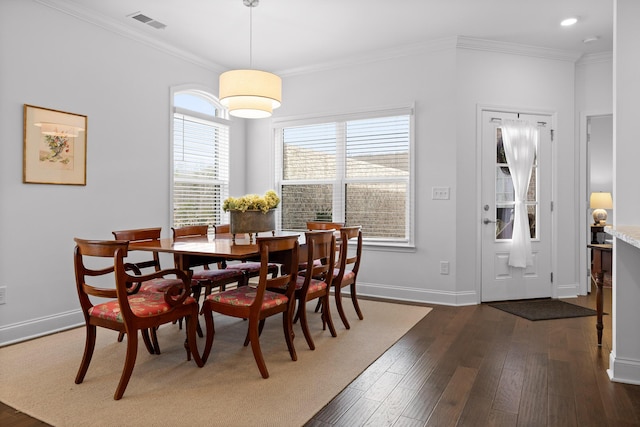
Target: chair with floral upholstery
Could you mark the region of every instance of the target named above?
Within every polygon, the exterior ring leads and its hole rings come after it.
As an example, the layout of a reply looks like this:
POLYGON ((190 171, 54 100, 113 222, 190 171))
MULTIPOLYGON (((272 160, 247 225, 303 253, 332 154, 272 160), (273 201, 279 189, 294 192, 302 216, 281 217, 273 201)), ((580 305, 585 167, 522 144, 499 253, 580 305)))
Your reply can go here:
POLYGON ((74 252, 74 262, 77 290, 86 326, 86 341, 83 357, 75 381, 76 385, 82 383, 84 379, 91 361, 95 346, 97 327, 102 327, 127 334, 127 348, 123 371, 114 395, 115 400, 121 399, 129 382, 136 360, 138 344, 137 331, 153 329, 163 324, 172 322, 182 318, 186 319, 186 339, 185 346, 188 361, 193 356, 196 366, 203 367, 203 362, 198 352, 196 340, 196 322, 198 314, 198 304, 189 294, 190 287, 188 275, 178 269, 162 270, 144 275, 130 275, 125 260, 128 254, 128 241, 117 240, 109 241, 94 241, 75 238, 76 245, 74 252), (168 276, 174 275, 181 284, 169 287, 163 292, 139 292, 132 295, 131 290, 137 288, 136 284, 168 276), (107 279, 113 275, 114 287, 108 287, 107 279), (99 297, 107 301, 94 304, 99 297))
POLYGON ((206 328, 206 342, 202 357, 206 361, 212 348, 215 331, 213 316, 214 312, 233 317, 248 319, 248 330, 244 345, 251 343, 252 351, 260 372, 263 378, 268 378, 269 374, 261 350, 259 339, 266 318, 281 313, 283 317, 283 327, 285 338, 291 359, 295 361, 297 357, 293 342, 292 318, 295 307, 295 286, 297 274, 298 256, 298 236, 280 236, 276 237, 260 237, 256 239, 259 248, 260 258, 260 267, 259 280, 257 286, 244 286, 207 296, 203 302, 201 312, 205 316, 206 328), (283 265, 283 271, 288 273, 275 277, 269 277, 268 265, 275 256, 283 265), (268 288, 284 288, 288 290, 284 293, 274 292, 268 288))
POLYGON ((336 269, 334 271, 333 284, 336 306, 342 321, 346 329, 351 329, 343 308, 341 289, 349 285, 351 299, 359 319, 363 321, 363 316, 358 303, 356 289, 356 281, 361 259, 362 247, 362 235, 361 226, 354 226, 350 227, 342 227, 340 230, 340 242, 339 258, 336 269), (349 243, 355 241, 355 245, 350 252, 349 243))
MULTIPOLYGON (((202 256, 203 257, 190 257, 189 261, 190 267, 198 266, 202 266, 203 270, 194 271, 192 275, 192 286, 196 285, 198 289, 205 288, 204 297, 208 296, 215 287, 225 290, 227 284, 237 283, 238 285, 242 285, 246 284, 246 278, 242 271, 230 269, 211 269, 209 264, 218 264, 222 262, 222 259, 202 256)), ((208 225, 193 225, 176 228, 171 227, 174 241, 178 240, 182 238, 208 236, 208 225)), ((200 292, 193 295, 199 301, 200 292)), ((179 262, 176 258, 176 266, 179 262)))
MULTIPOLYGON (((298 306, 294 322, 299 319, 305 338, 310 349, 314 350, 315 346, 309 329, 306 308, 306 302, 317 299, 322 308, 321 317, 324 331, 328 325, 332 337, 337 336, 335 328, 331 317, 329 299, 334 270, 336 247, 335 232, 331 229, 324 231, 310 231, 305 233, 305 247, 307 256, 304 260, 304 264, 314 266, 298 272, 295 295, 298 302, 298 306)), ((283 292, 287 288, 281 288, 283 292)))
MULTIPOLYGON (((247 284, 250 278, 259 277, 260 267, 260 262, 248 262, 246 261, 230 263, 223 261, 218 268, 240 270, 245 276, 247 284)), ((215 235, 230 233, 230 224, 222 224, 214 226, 215 235)), ((278 265, 273 263, 269 263, 268 270, 272 277, 276 277, 278 273, 278 265)))
MULTIPOLYGON (((125 240, 130 242, 159 240, 161 236, 161 227, 154 227, 150 228, 134 229, 111 231, 116 240, 125 240)), ((181 285, 181 281, 174 279, 158 278, 140 283, 138 292, 164 292, 168 289, 176 285, 181 285)), ((153 271, 160 271, 161 267, 158 253, 154 252, 152 258, 143 260, 137 257, 135 262, 131 261, 128 265, 139 273, 149 269, 153 269, 153 271)), ((151 348, 147 345, 150 353, 160 354, 160 348, 158 343, 155 329, 151 329, 151 348)), ((144 341, 146 345, 148 335, 146 331, 142 331, 144 341)), ((123 339, 124 333, 120 333, 118 340, 120 343, 123 339)))

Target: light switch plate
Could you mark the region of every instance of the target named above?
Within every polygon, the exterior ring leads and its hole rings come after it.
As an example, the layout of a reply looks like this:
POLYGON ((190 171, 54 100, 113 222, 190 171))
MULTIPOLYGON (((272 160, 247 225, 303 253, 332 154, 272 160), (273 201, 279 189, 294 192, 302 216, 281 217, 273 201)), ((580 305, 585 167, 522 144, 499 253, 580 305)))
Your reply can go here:
POLYGON ((450 196, 450 188, 448 187, 432 187, 432 200, 449 200, 450 196))

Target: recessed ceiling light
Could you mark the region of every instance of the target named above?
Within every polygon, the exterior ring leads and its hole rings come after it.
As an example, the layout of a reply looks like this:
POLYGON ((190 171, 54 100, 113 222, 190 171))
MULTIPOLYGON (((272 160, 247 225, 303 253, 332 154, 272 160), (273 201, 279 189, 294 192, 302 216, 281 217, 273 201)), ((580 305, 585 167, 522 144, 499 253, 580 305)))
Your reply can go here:
POLYGON ((561 23, 562 26, 569 26, 573 25, 577 23, 578 19, 574 17, 572 17, 570 18, 564 19, 561 23))
POLYGON ((589 43, 597 41, 601 37, 597 36, 592 36, 585 38, 583 41, 584 44, 589 43))

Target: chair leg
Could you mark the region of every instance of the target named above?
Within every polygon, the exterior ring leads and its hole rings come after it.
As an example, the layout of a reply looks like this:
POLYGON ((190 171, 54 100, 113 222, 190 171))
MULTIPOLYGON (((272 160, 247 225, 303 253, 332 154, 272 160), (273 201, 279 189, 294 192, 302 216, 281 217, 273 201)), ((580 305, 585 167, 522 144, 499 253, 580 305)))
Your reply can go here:
POLYGON ((153 345, 150 338, 148 329, 143 329, 145 330, 141 330, 141 335, 142 335, 145 346, 150 354, 156 354, 156 350, 153 345))
POLYGON ((322 311, 323 329, 324 329, 325 322, 328 326, 332 337, 336 337, 337 335, 333 322, 331 315, 330 308, 329 295, 328 292, 325 296, 321 297, 320 301, 323 301, 322 306, 322 311))
POLYGON ((346 329, 350 329, 350 326, 345 314, 344 311, 342 303, 341 287, 339 286, 335 286, 335 292, 334 290, 335 295, 335 299, 338 312, 343 323, 346 329))
MULTIPOLYGON (((265 321, 265 319, 263 319, 259 321, 258 332, 258 336, 260 336, 264 327, 265 321)), ((244 346, 248 346, 248 345, 250 341, 250 332, 251 331, 247 330, 247 334, 245 338, 244 345, 244 346)))
POLYGON ((204 364, 207 360, 211 350, 215 332, 213 317, 212 312, 208 306, 205 302, 201 311, 205 319, 206 335, 205 347, 202 354, 202 360, 204 364))
POLYGON ((119 334, 117 340, 118 342, 122 342, 125 334, 124 332, 119 332, 119 334))
POLYGON ((192 355, 195 362, 198 367, 202 367, 204 363, 199 353, 197 348, 196 333, 196 327, 198 315, 197 308, 194 307, 194 311, 192 315, 188 317, 185 317, 186 327, 187 336, 185 344, 187 353, 187 359, 190 360, 192 355))
POLYGON ((314 311, 317 313, 320 310, 322 303, 320 298, 317 303, 314 311))
POLYGON ((292 318, 292 311, 284 311, 283 314, 283 328, 288 349, 290 353, 291 358, 293 361, 297 361, 297 353, 296 353, 293 341, 294 339, 294 335, 291 318, 292 318))
POLYGON ((298 303, 298 308, 296 317, 300 318, 300 325, 302 329, 305 339, 310 349, 311 350, 315 350, 315 345, 312 338, 308 325, 306 311, 306 302, 300 299, 298 303))
POLYGON ((96 326, 92 325, 86 325, 86 339, 84 352, 82 360, 78 371, 76 376, 75 383, 78 384, 82 383, 87 372, 95 348, 96 334, 96 326))
POLYGON ((133 333, 129 333, 127 339, 127 348, 124 366, 122 374, 114 396, 114 400, 120 400, 122 397, 128 384, 130 378, 134 367, 137 355, 138 340, 137 331, 133 331, 133 333))
POLYGON ((356 291, 356 285, 357 284, 353 283, 350 286, 351 298, 355 309, 359 319, 363 321, 363 316, 358 303, 356 291))
POLYGON ((199 322, 197 318, 196 319, 196 330, 197 334, 201 339, 203 336, 203 332, 199 322))
POLYGON ((254 357, 259 369, 262 376, 265 379, 269 377, 269 374, 262 353, 260 346, 259 339, 259 322, 255 319, 251 318, 249 321, 249 340, 251 341, 251 345, 254 357))
POLYGON ((159 345, 157 337, 157 327, 153 327, 152 329, 151 327, 151 336, 153 347, 155 350, 155 354, 159 355, 160 354, 161 354, 159 345))

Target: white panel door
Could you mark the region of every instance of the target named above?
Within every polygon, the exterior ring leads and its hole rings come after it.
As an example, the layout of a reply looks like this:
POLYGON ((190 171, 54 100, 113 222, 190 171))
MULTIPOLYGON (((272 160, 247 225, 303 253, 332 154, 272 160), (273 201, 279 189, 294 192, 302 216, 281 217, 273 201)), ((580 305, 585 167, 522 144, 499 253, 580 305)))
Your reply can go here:
POLYGON ((482 111, 481 137, 482 163, 482 193, 481 197, 482 223, 482 272, 481 301, 509 300, 548 297, 552 296, 551 251, 551 151, 551 116, 486 111, 482 111), (519 119, 537 123, 540 130, 540 137, 533 166, 526 203, 532 240, 533 265, 526 268, 516 268, 508 265, 515 202, 512 182, 502 143, 501 124, 505 119, 519 119))

